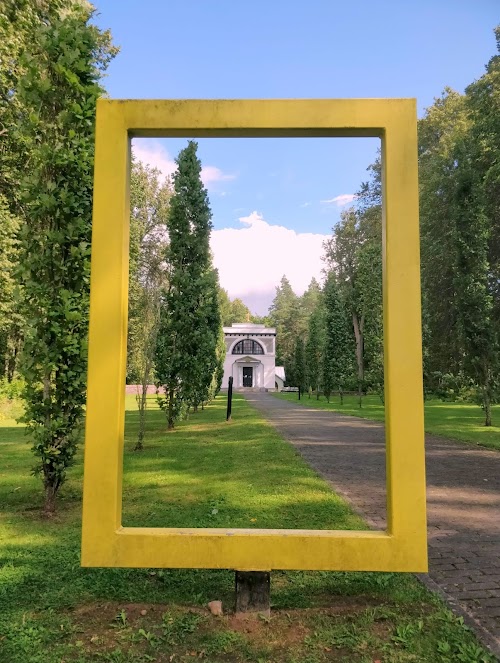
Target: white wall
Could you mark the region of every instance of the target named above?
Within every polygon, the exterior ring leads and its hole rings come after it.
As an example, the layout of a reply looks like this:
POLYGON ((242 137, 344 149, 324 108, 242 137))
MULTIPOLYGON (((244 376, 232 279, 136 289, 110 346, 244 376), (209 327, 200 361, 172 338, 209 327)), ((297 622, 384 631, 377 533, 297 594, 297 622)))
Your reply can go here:
POLYGON ((260 343, 266 352, 264 355, 236 355, 231 354, 233 348, 236 343, 247 338, 247 334, 236 337, 226 337, 226 341, 231 340, 231 344, 228 348, 224 364, 224 374, 222 384, 223 389, 228 388, 228 381, 231 374, 233 378, 233 388, 237 389, 243 387, 243 366, 249 366, 253 367, 253 388, 259 388, 275 389, 275 358, 274 349, 275 345, 273 337, 265 337, 260 339, 258 333, 249 337, 260 343), (242 362, 245 356, 251 357, 252 362, 242 362), (273 352, 267 353, 267 345, 271 348, 273 352), (273 341, 269 344, 269 340, 273 341))
POLYGON ((276 375, 275 378, 275 382, 277 383, 278 387, 278 391, 280 391, 282 390, 284 386, 284 382, 280 377, 276 375))

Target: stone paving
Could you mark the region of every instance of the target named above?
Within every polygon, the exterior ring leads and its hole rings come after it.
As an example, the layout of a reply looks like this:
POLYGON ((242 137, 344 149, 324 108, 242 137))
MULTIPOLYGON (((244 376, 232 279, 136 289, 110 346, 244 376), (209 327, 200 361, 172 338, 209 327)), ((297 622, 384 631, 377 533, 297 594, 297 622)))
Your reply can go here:
MULTIPOLYGON (((500 658, 500 453, 426 434, 426 451, 429 557, 429 576, 420 576, 426 584, 440 593, 466 620, 495 655, 500 658)), ((252 393, 244 395, 297 449, 309 464, 330 482, 338 494, 342 494, 373 527, 384 529, 386 521, 385 488, 385 456, 384 429, 382 424, 284 401, 266 393, 252 393)))

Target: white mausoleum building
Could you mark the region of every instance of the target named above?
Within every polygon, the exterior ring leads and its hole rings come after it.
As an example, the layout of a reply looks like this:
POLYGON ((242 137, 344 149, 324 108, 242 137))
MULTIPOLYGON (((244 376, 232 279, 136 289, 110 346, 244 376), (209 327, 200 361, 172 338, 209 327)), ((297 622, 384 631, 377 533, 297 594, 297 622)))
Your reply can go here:
POLYGON ((236 323, 229 327, 224 327, 226 350, 222 388, 227 390, 230 376, 233 376, 233 388, 241 390, 246 389, 281 390, 285 379, 283 367, 275 367, 276 333, 275 328, 267 328, 264 324, 244 323, 236 323))

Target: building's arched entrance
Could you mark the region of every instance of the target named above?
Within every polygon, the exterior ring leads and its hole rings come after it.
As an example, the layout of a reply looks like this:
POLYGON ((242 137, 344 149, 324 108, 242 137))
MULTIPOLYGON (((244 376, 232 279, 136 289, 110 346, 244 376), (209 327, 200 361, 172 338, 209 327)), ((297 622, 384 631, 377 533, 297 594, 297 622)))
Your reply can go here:
POLYGON ((234 388, 238 389, 239 388, 247 389, 254 388, 263 388, 265 385, 264 365, 260 360, 254 357, 246 356, 235 360, 232 367, 232 374, 234 382, 234 388))

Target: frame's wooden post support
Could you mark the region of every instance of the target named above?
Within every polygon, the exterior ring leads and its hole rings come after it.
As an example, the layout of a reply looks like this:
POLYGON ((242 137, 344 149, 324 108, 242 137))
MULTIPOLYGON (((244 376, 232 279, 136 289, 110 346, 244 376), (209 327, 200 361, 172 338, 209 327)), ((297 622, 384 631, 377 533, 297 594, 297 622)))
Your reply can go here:
POLYGON ((228 422, 231 418, 232 410, 232 402, 233 382, 233 378, 234 377, 230 376, 228 382, 228 387, 227 408, 227 412, 226 419, 228 422))
POLYGON ((270 615, 270 572, 251 572, 235 571, 235 578, 236 606, 235 610, 237 614, 246 613, 256 613, 270 615))

